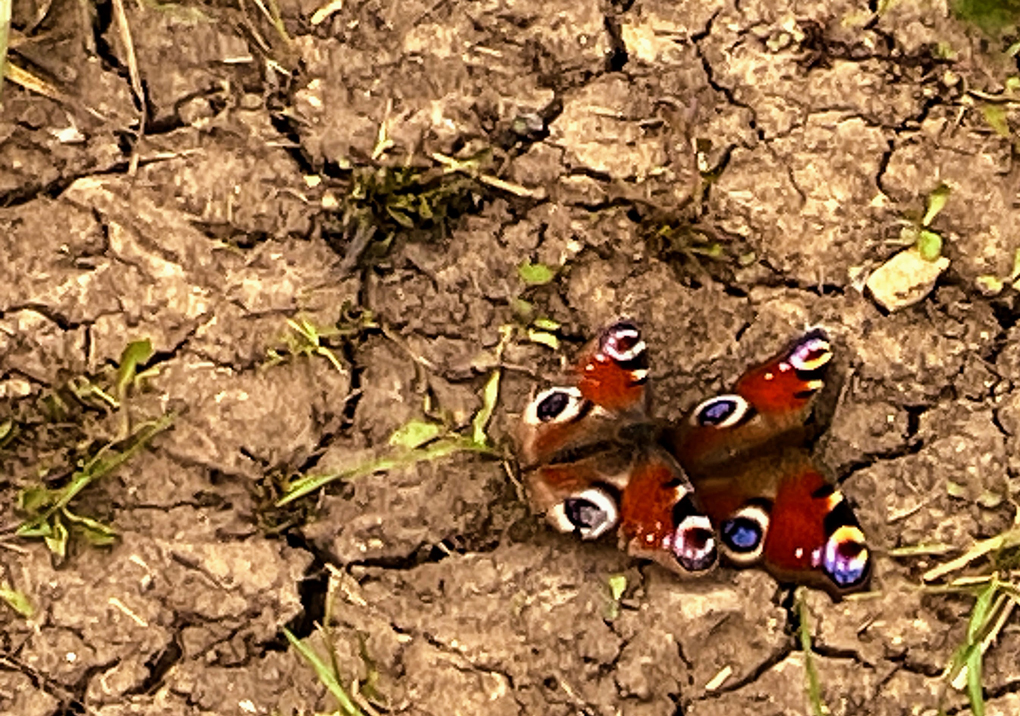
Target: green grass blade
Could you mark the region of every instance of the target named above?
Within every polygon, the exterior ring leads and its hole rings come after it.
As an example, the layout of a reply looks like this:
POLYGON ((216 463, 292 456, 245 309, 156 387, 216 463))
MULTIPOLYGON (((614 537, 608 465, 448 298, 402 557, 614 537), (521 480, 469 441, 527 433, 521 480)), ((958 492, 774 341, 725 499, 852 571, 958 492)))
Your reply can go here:
POLYGON ((805 592, 801 587, 797 597, 799 619, 800 623, 798 631, 799 642, 804 656, 805 673, 807 684, 807 694, 814 716, 825 716, 829 713, 822 699, 820 680, 813 660, 812 643, 810 625, 810 614, 806 605, 805 592))
POLYGON ((550 283, 556 277, 556 271, 552 268, 546 265, 539 263, 534 264, 527 261, 518 266, 518 274, 520 279, 529 286, 538 286, 550 283))
POLYGON ((951 193, 950 187, 942 182, 928 197, 926 212, 922 220, 922 227, 928 227, 934 219, 944 208, 951 193))
POLYGON ((979 594, 975 602, 968 625, 965 664, 967 671, 967 688, 972 712, 974 716, 984 716, 985 709, 981 679, 983 654, 982 643, 984 633, 988 626, 992 603, 998 590, 998 580, 994 577, 989 583, 979 594))
POLYGON ((476 445, 483 446, 488 445, 488 438, 486 430, 498 400, 501 372, 498 368, 492 372, 483 390, 483 404, 474 417, 472 423, 472 440, 476 445))
POLYGON ((23 593, 11 587, 5 582, 0 582, 0 599, 7 603, 14 611, 25 619, 29 619, 34 615, 35 611, 34 607, 28 597, 23 593))
POLYGON ((417 418, 413 418, 395 431, 390 437, 388 442, 391 447, 410 449, 417 448, 437 438, 443 430, 443 426, 437 423, 417 418))
POLYGON ((927 582, 934 581, 962 568, 970 563, 991 553, 1020 546, 1020 527, 1015 526, 1010 529, 991 538, 974 543, 966 553, 955 559, 936 566, 922 575, 922 581, 927 582))
POLYGON ((985 636, 989 634, 989 626, 994 616, 1009 599, 1007 595, 998 595, 1000 584, 995 575, 978 594, 969 619, 966 640, 956 649, 945 672, 945 678, 955 688, 963 688, 961 671, 966 670, 966 686, 973 716, 983 716, 985 712, 981 679, 985 636), (997 595, 1002 598, 996 600, 997 595))
POLYGON ((376 473, 413 465, 419 462, 440 459, 462 451, 492 453, 491 449, 461 436, 437 440, 424 448, 418 448, 370 460, 347 470, 319 475, 311 475, 295 481, 288 487, 287 493, 275 503, 278 508, 309 494, 335 481, 356 479, 376 473))
POLYGON ((985 712, 985 707, 981 680, 982 676, 982 653, 979 643, 971 651, 966 663, 967 669, 967 686, 969 699, 973 716, 984 716, 985 712))
POLYGON ((981 633, 988 620, 988 616, 992 601, 998 588, 998 584, 997 580, 993 578, 985 588, 979 593, 972 611, 968 627, 967 637, 968 645, 972 645, 980 642, 981 637, 981 633))
POLYGON ((287 629, 283 627, 283 632, 290 643, 304 660, 312 667, 321 683, 327 688, 337 701, 341 711, 348 716, 365 716, 352 700, 337 679, 337 675, 332 670, 307 644, 297 638, 287 629))
POLYGON ((149 339, 130 342, 122 353, 116 376, 115 393, 118 401, 123 402, 129 385, 133 382, 137 374, 137 369, 139 365, 144 363, 150 359, 153 353, 152 345, 149 339))

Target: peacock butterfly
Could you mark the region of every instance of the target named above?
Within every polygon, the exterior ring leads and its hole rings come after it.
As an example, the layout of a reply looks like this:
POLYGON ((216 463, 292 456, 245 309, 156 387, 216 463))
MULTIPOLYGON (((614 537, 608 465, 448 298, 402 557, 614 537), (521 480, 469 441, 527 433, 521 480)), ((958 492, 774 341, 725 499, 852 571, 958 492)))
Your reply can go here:
POLYGON ((866 587, 872 564, 863 532, 845 496, 825 478, 811 456, 808 443, 827 427, 826 405, 819 405, 819 394, 831 384, 829 373, 834 355, 827 333, 817 328, 799 338, 775 356, 749 369, 738 379, 731 392, 713 397, 698 404, 680 424, 673 426, 664 439, 695 487, 698 502, 715 526, 723 558, 737 566, 760 565, 780 581, 806 584, 823 589, 835 597, 866 587))
POLYGON ((664 425, 650 416, 647 348, 635 323, 623 319, 608 326, 586 348, 571 373, 569 386, 549 388, 535 395, 524 411, 519 434, 520 462, 531 504, 559 531, 577 533, 582 539, 595 539, 615 530, 621 546, 633 555, 649 558, 680 574, 705 572, 715 564, 718 545, 725 560, 738 567, 761 566, 781 581, 807 584, 825 590, 835 597, 865 587, 872 565, 864 536, 848 502, 814 464, 807 444, 827 426, 826 406, 817 399, 825 387, 834 352, 824 331, 813 330, 767 361, 746 371, 730 392, 703 401, 678 425, 664 425))
POLYGON ((524 410, 519 433, 519 460, 530 501, 555 529, 591 540, 615 532, 621 547, 632 555, 651 559, 680 574, 704 572, 716 564, 716 540, 709 520, 696 505, 690 483, 674 458, 660 445, 663 427, 650 416, 647 383, 649 370, 646 346, 635 324, 624 319, 608 326, 582 352, 580 360, 570 373, 569 385, 549 388, 535 395, 524 410))

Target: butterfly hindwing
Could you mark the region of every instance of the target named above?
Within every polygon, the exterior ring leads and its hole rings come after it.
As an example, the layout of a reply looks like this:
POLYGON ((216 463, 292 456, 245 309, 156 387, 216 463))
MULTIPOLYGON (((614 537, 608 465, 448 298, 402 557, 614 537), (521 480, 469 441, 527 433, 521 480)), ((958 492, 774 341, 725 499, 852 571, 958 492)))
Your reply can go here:
POLYGON ((675 460, 657 445, 661 428, 648 414, 648 362, 645 344, 635 323, 621 319, 607 327, 584 350, 572 373, 573 385, 551 388, 536 394, 523 413, 519 437, 519 455, 528 495, 534 509, 559 531, 577 533, 582 539, 595 539, 615 530, 622 548, 635 555, 654 560, 679 573, 704 571, 715 563, 716 547, 709 521, 694 505, 690 483, 675 460))
POLYGON ((835 595, 864 587, 870 574, 870 556, 862 530, 845 496, 806 459, 798 471, 785 474, 780 483, 771 515, 772 527, 765 538, 764 557, 767 567, 778 579, 805 583, 825 589, 835 595))
POLYGON ((716 559, 716 541, 710 520, 696 506, 690 484, 671 457, 658 451, 641 457, 632 467, 627 488, 622 495, 620 540, 630 554, 654 560, 671 570, 691 572, 702 571, 712 566, 716 559))

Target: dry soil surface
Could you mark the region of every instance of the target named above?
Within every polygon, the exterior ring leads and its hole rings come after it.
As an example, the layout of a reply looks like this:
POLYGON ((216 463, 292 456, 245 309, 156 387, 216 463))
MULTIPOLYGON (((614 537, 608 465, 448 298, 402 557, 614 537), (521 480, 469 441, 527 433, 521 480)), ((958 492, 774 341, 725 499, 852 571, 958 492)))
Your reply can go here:
MULTIPOLYGON (((13 63, 49 82, 48 96, 7 83, 0 121, 0 422, 12 418, 0 457, 0 516, 8 529, 18 524, 17 493, 40 482, 62 486, 78 462, 147 419, 170 411, 175 423, 122 466, 75 497, 72 510, 115 527, 116 543, 97 549, 74 537, 63 560, 38 541, 7 537, 0 545, 0 581, 31 600, 30 618, 0 604, 0 712, 14 714, 291 714, 335 710, 333 698, 281 635, 284 625, 325 654, 317 623, 329 621, 343 683, 380 714, 808 715, 810 710, 791 594, 762 572, 725 570, 687 582, 605 546, 553 534, 531 515, 499 458, 465 452, 336 483, 285 511, 272 507, 284 479, 356 466, 389 453, 389 435, 416 416, 468 427, 498 356, 504 326, 527 324, 527 310, 558 321, 566 355, 608 319, 629 314, 647 330, 659 414, 674 418, 809 325, 822 324, 843 343, 852 371, 818 458, 843 483, 878 554, 873 596, 837 603, 811 592, 812 660, 832 715, 966 713, 967 699, 939 676, 965 635, 972 598, 916 590, 933 556, 891 557, 893 548, 939 543, 948 555, 1010 526, 1020 467, 1020 350, 1014 289, 989 296, 987 277, 1010 278, 1020 225, 1013 60, 998 41, 953 18, 940 0, 867 4, 861 0, 474 0, 346 0, 317 15, 319 0, 283 0, 275 29, 272 3, 174 4, 29 0, 15 3, 13 63), (952 264, 922 303, 888 314, 862 291, 867 274, 901 249, 901 229, 918 224, 928 196, 943 182, 952 192, 933 225, 952 264), (356 195, 379 166, 431 181, 435 202, 343 226, 343 207, 371 204, 356 195), (86 385, 107 386, 125 345, 148 337, 152 370, 118 410, 86 385), (288 355, 289 318, 346 331, 329 339, 337 366, 322 355, 288 355), (528 287, 517 272, 528 261, 558 269, 551 283, 528 287), (447 157, 469 160, 482 179, 441 175, 447 157), (627 591, 613 604, 607 579, 623 573, 627 591), (449 195, 449 221, 425 219, 449 195)), ((558 368, 558 354, 516 331, 502 352, 502 388, 488 434, 501 451, 533 386, 558 368)), ((985 656, 988 714, 1020 713, 1020 632, 1014 620, 985 656)))

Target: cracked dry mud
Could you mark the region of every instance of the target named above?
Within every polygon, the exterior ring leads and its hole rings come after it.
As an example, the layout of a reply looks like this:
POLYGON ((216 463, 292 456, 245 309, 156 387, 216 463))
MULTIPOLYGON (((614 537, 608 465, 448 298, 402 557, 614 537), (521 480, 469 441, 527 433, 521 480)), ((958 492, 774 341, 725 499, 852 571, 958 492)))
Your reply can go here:
MULTIPOLYGON (((853 372, 819 454, 853 500, 878 555, 874 598, 838 603, 811 593, 814 655, 824 699, 833 714, 935 714, 943 696, 941 671, 965 636, 969 600, 914 589, 931 558, 893 559, 888 549, 926 542, 962 547, 1009 527, 1020 464, 1020 354, 1014 293, 985 298, 974 283, 982 275, 1009 276, 1020 222, 1015 142, 986 123, 981 109, 1018 67, 982 34, 949 16, 942 2, 902 0, 878 15, 862 0, 802 1, 354 0, 313 25, 317 1, 279 3, 288 43, 245 6, 125 4, 149 119, 139 143, 126 51, 108 2, 84 19, 79 4, 56 0, 37 28, 38 2, 15 3, 15 28, 31 30, 11 57, 62 89, 59 102, 7 84, 0 122, 0 415, 30 422, 40 400, 77 375, 101 376, 131 339, 150 338, 158 372, 131 404, 141 415, 175 411, 174 429, 79 497, 79 512, 113 523, 120 537, 109 549, 75 545, 62 565, 38 542, 0 544, 0 579, 29 597, 36 612, 27 620, 0 606, 0 713, 31 715, 312 713, 336 708, 325 688, 280 636, 284 624, 306 637, 329 604, 344 685, 372 676, 372 704, 400 714, 810 714, 788 593, 763 573, 724 571, 688 583, 604 546, 552 534, 530 515, 500 462, 466 453, 333 485, 286 525, 267 523, 266 492, 274 476, 350 467, 382 453, 392 432, 422 412, 424 396, 456 426, 470 422, 515 298, 525 294, 574 346, 607 320, 626 313, 647 331, 660 414, 675 417, 808 324, 823 324, 846 344, 853 372), (494 151, 499 177, 528 189, 530 197, 486 187, 442 239, 395 241, 386 257, 351 273, 330 246, 330 206, 343 193, 347 167, 379 159, 380 125, 389 141, 380 162, 494 151), (942 181, 953 193, 935 223, 953 264, 926 301, 886 315, 861 293, 862 276, 893 254, 903 219, 923 214, 925 197, 942 181), (370 309, 388 330, 368 329, 344 344, 342 372, 318 356, 263 366, 295 316, 325 327, 343 319, 352 304, 370 309), (706 259, 654 231, 689 225, 726 248, 722 260, 706 259), (563 268, 551 285, 525 291, 516 268, 526 260, 563 268), (629 587, 614 618, 606 578, 625 573, 629 587), (327 596, 327 563, 338 570, 327 596)), ((18 489, 73 469, 76 426, 38 424, 0 454, 0 514, 12 525, 18 489)), ((502 395, 489 433, 503 446, 535 378, 558 364, 547 347, 517 341, 506 348, 502 395)), ((987 714, 1020 714, 1020 631, 1014 619, 984 660, 987 714)), ((950 689, 942 702, 950 714, 968 711, 966 697, 950 689)), ((1007 128, 1019 126, 1013 105, 1002 105, 1007 128)))

